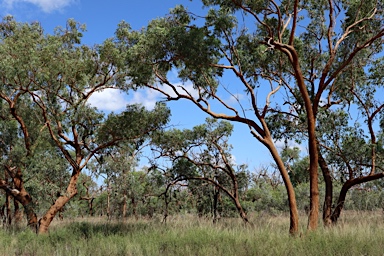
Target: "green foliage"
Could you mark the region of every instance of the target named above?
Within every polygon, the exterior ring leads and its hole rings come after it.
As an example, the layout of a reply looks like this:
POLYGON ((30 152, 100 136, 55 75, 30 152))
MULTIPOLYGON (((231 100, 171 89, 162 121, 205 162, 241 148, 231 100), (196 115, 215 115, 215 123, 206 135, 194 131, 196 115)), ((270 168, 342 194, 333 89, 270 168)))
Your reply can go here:
POLYGON ((236 200, 240 201, 239 194, 245 191, 248 185, 249 175, 246 170, 246 166, 237 166, 232 162, 231 147, 228 143, 228 139, 232 132, 233 126, 228 122, 207 118, 205 124, 196 126, 191 129, 180 130, 176 129, 169 130, 159 133, 155 133, 152 139, 153 151, 157 151, 160 157, 165 157, 171 161, 172 166, 167 168, 165 174, 170 185, 185 185, 197 201, 196 208, 199 216, 208 215, 216 216, 217 212, 225 216, 230 216, 236 208, 234 204, 236 200))
POLYGON ((170 112, 168 108, 163 104, 157 104, 154 110, 149 111, 145 107, 138 105, 128 105, 126 110, 118 114, 111 113, 103 124, 99 129, 97 134, 99 142, 104 143, 116 140, 138 140, 138 148, 144 141, 146 136, 162 128, 169 120, 170 112))
MULTIPOLYGON (((143 106, 130 106, 120 114, 111 114, 107 117, 96 108, 90 106, 88 100, 92 94, 107 89, 116 89, 127 81, 126 75, 120 71, 125 59, 113 40, 106 40, 103 44, 92 47, 81 44, 81 37, 86 27, 70 19, 64 28, 58 26, 53 35, 44 33, 43 29, 39 23, 18 23, 11 17, 5 17, 0 24, 0 77, 3 83, 0 93, 1 115, 2 123, 0 131, 4 138, 0 143, 1 163, 22 168, 25 187, 34 201, 34 209, 40 213, 50 207, 59 196, 73 197, 77 190, 68 185, 71 176, 76 177, 94 156, 101 156, 113 151, 117 145, 127 147, 132 151, 141 146, 152 132, 163 127, 168 121, 170 115, 169 110, 164 104, 158 104, 153 111, 147 111, 143 106), (72 173, 67 169, 72 168, 72 173)), ((68 205, 66 210, 68 215, 83 214, 87 204, 77 201, 68 205)), ((140 182, 125 185, 136 187, 140 182)), ((55 211, 64 209, 56 205, 55 211)), ((115 173, 116 181, 119 173, 115 173)), ((79 185, 80 192, 84 192, 79 185)))
POLYGON ((309 182, 309 158, 307 157, 301 157, 300 154, 300 149, 297 147, 289 148, 291 147, 286 147, 282 150, 281 155, 282 159, 285 164, 293 186, 295 186, 301 183, 304 183, 309 182))
MULTIPOLYGON (((107 188, 98 193, 99 213, 103 212, 106 201, 111 200, 115 217, 123 214, 129 202, 132 215, 139 213, 153 215, 154 208, 168 207, 171 213, 195 210, 203 214, 211 214, 217 190, 221 190, 220 212, 225 216, 232 216, 231 197, 240 196, 249 209, 277 212, 288 210, 283 186, 269 178, 258 184, 249 184, 250 175, 244 166, 237 166, 233 163, 228 139, 234 129, 230 123, 208 118, 206 123, 187 130, 162 130, 169 120, 170 110, 163 104, 157 104, 152 112, 139 105, 132 105, 120 114, 111 113, 107 117, 86 102, 92 94, 110 88, 127 90, 148 86, 161 92, 169 100, 188 99, 212 116, 246 124, 261 143, 270 132, 275 140, 306 142, 308 134, 306 105, 302 96, 308 94, 316 123, 317 141, 335 180, 342 182, 381 172, 384 159, 383 125, 383 104, 379 98, 383 85, 382 28, 383 4, 376 1, 289 1, 274 2, 261 0, 232 1, 228 0, 203 0, 202 4, 208 8, 205 15, 199 16, 191 13, 183 6, 176 6, 167 17, 155 19, 140 31, 135 31, 125 22, 119 23, 115 37, 93 47, 82 45, 81 40, 85 27, 70 19, 64 28, 57 28, 53 35, 46 34, 39 23, 20 23, 10 16, 4 17, 0 25, 0 78, 3 84, 0 93, 0 151, 2 164, 23 167, 25 186, 41 209, 48 207, 57 196, 63 194, 70 175, 67 168, 72 167, 75 173, 81 171, 92 157, 97 156, 98 163, 89 167, 99 174, 106 176, 107 188), (162 174, 156 162, 151 170, 139 171, 135 170, 138 153, 149 137, 158 156, 166 157, 172 162, 162 174), (238 106, 232 106, 221 96, 224 91, 233 97, 240 91, 239 87, 223 85, 228 73, 238 78, 249 98, 250 105, 238 97, 238 106), (212 112, 212 102, 221 104, 226 114, 212 112), (271 101, 280 85, 285 91, 271 101), (192 83, 197 96, 186 89, 186 85, 192 83), (305 88, 300 87, 300 81, 304 81, 305 88), (248 115, 248 106, 254 112, 248 115), (258 95, 267 97, 260 101, 258 95), (160 194, 166 188, 170 190, 160 194)), ((280 155, 290 176, 300 202, 305 200, 309 176, 307 170, 309 158, 300 156, 298 149, 285 148, 280 155)), ((376 193, 379 185, 375 184, 370 187, 363 185, 357 188, 369 189, 370 194, 352 190, 346 207, 372 210, 382 206, 381 193, 376 193)), ((85 210, 87 204, 76 202, 69 205, 74 216, 85 210)), ((78 187, 81 194, 85 188, 78 187)))

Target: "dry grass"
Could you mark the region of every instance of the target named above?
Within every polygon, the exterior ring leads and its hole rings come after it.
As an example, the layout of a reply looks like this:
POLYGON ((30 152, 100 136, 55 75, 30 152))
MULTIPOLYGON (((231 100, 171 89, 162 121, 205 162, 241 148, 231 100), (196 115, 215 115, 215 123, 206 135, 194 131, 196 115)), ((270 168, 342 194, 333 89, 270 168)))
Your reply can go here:
POLYGON ((245 225, 238 219, 222 219, 218 224, 214 224, 208 219, 200 219, 190 215, 170 216, 166 224, 161 223, 161 216, 152 220, 144 219, 128 219, 123 221, 115 220, 107 221, 103 218, 82 218, 59 221, 55 221, 49 234, 45 236, 37 236, 26 229, 20 231, 14 230, 0 232, 1 255, 152 255, 383 255, 384 227, 384 214, 380 212, 345 212, 336 227, 328 228, 320 227, 317 231, 309 233, 305 231, 306 221, 305 215, 301 217, 302 235, 297 237, 288 236, 288 215, 271 216, 264 214, 254 214, 250 216, 253 221, 251 225, 245 225))

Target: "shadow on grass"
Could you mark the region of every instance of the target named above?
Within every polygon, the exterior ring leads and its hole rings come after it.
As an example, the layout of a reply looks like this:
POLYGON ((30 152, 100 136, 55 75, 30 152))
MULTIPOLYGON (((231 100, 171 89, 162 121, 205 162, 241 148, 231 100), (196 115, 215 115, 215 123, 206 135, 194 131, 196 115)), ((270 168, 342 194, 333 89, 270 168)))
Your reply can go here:
POLYGON ((152 229, 148 223, 98 223, 81 222, 77 223, 72 223, 66 227, 67 231, 78 236, 83 238, 88 239, 92 237, 101 235, 104 236, 111 236, 113 235, 126 236, 130 234, 136 233, 137 231, 144 232, 152 229))

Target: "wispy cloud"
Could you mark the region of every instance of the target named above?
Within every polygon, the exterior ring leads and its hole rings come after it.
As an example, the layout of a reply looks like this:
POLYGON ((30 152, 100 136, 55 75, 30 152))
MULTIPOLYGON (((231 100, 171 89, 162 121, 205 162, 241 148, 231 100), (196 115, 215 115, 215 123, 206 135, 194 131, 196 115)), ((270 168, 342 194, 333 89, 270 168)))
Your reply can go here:
POLYGON ((124 93, 119 90, 115 89, 105 89, 105 90, 98 92, 95 93, 89 98, 88 103, 92 106, 96 107, 100 110, 105 111, 119 111, 125 109, 125 108, 128 103, 124 96, 124 93))
POLYGON ((12 9, 17 4, 27 3, 35 5, 39 7, 43 12, 50 13, 57 10, 60 10, 74 2, 76 1, 74 0, 3 0, 2 3, 4 7, 5 5, 8 9, 12 9))
POLYGON ((232 104, 241 102, 244 98, 245 98, 243 94, 237 93, 232 95, 231 95, 229 99, 225 101, 227 102, 225 103, 232 104))

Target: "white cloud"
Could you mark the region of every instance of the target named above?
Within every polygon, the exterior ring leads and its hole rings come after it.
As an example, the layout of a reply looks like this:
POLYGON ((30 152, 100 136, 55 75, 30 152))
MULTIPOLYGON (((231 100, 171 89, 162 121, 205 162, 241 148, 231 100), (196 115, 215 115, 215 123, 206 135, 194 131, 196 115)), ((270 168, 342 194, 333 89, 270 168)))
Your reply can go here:
MULTIPOLYGON (((191 83, 187 84, 175 84, 176 87, 179 94, 187 95, 188 94, 184 91, 186 90, 192 97, 197 98, 198 98, 198 91, 193 88, 193 84, 191 83)), ((170 86, 166 86, 162 88, 165 92, 169 94, 170 96, 175 97, 176 95, 170 86)))
POLYGON ((133 98, 127 102, 130 104, 140 104, 144 106, 149 110, 151 110, 154 108, 156 103, 160 97, 160 93, 152 90, 146 89, 141 89, 131 93, 133 97, 131 97, 133 98))
POLYGON ((105 89, 105 90, 98 92, 94 93, 88 100, 88 103, 95 107, 96 107, 100 110, 107 111, 117 111, 125 109, 125 108, 128 103, 126 99, 125 100, 124 95, 120 90, 114 89, 105 89))
MULTIPOLYGON (((153 109, 157 101, 164 99, 164 95, 157 91, 151 89, 145 88, 147 89, 140 89, 134 92, 130 93, 132 95, 132 99, 127 102, 130 104, 140 104, 144 106, 148 109, 151 110, 153 109)), ((183 88, 195 98, 199 97, 198 96, 198 92, 193 88, 192 84, 186 84, 188 85, 183 85, 183 88)), ((165 93, 166 93, 172 97, 176 96, 175 92, 169 86, 165 86, 161 88, 165 93)), ((178 93, 186 95, 187 93, 179 86, 177 89, 178 93)))
MULTIPOLYGON (((95 93, 90 97, 88 101, 92 106, 96 107, 100 110, 107 111, 119 111, 124 110, 127 104, 140 104, 147 108, 148 110, 152 110, 155 106, 156 102, 162 99, 164 99, 164 95, 157 91, 147 88, 142 89, 138 89, 137 91, 130 91, 128 97, 124 97, 126 94, 116 89, 106 89, 100 92, 95 93)), ((193 97, 197 97, 198 95, 197 91, 193 89, 193 85, 185 85, 184 87, 193 97)), ((163 87, 165 92, 172 96, 177 96, 170 87, 163 87)), ((181 94, 186 94, 184 90, 178 87, 178 92, 181 94)))
POLYGON ((13 8, 15 4, 22 3, 27 3, 35 5, 42 9, 44 12, 48 13, 52 12, 56 10, 60 10, 65 7, 74 2, 76 0, 3 0, 2 2, 7 8, 11 9, 13 8))
MULTIPOLYGON (((288 148, 293 148, 297 147, 303 153, 307 153, 307 149, 305 145, 301 144, 298 143, 292 140, 288 140, 287 143, 288 148)), ((283 140, 277 140, 274 142, 277 149, 281 151, 285 146, 285 141, 283 140)))

